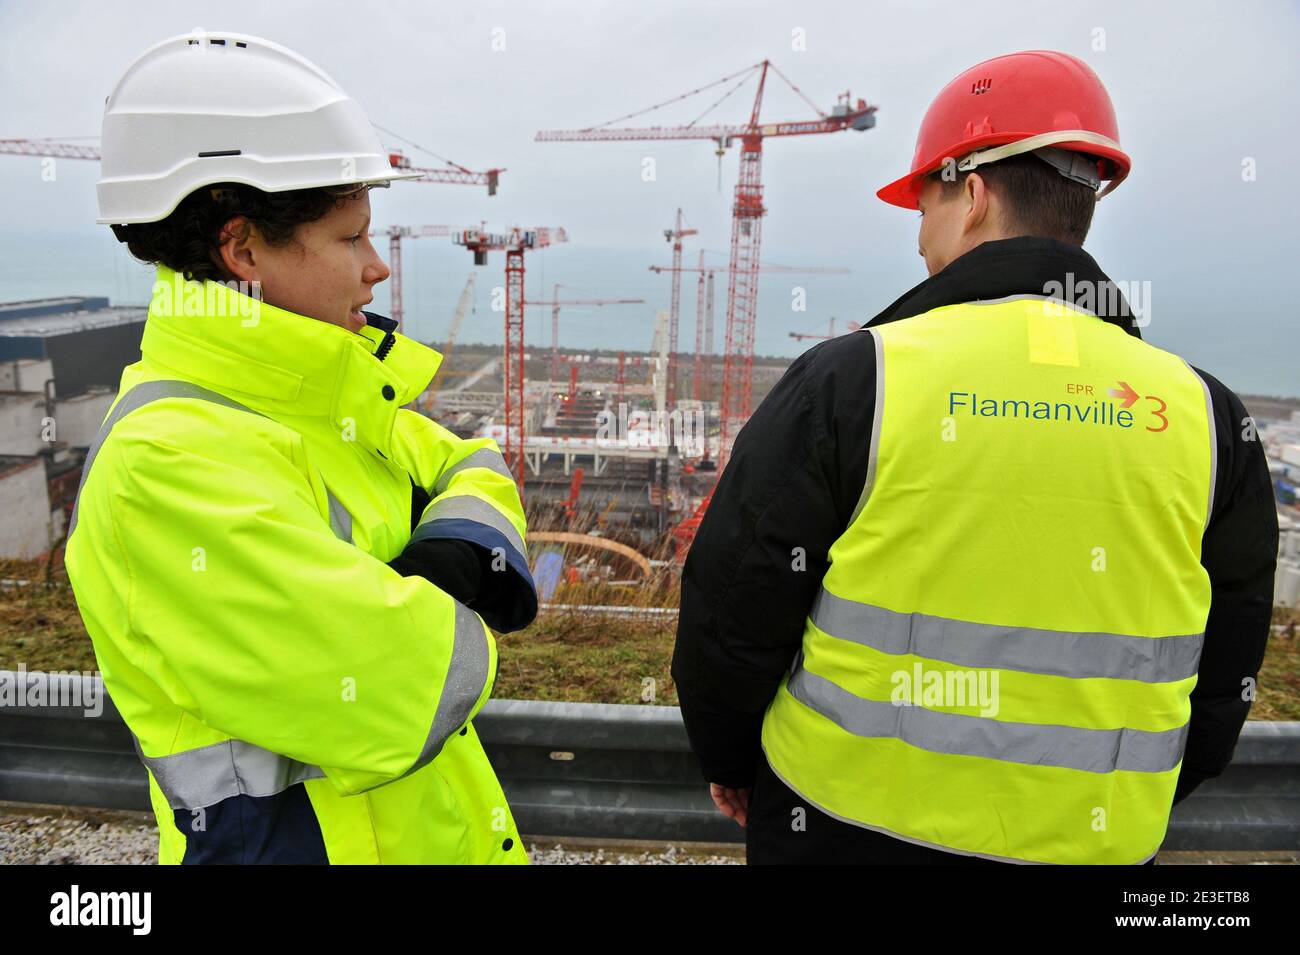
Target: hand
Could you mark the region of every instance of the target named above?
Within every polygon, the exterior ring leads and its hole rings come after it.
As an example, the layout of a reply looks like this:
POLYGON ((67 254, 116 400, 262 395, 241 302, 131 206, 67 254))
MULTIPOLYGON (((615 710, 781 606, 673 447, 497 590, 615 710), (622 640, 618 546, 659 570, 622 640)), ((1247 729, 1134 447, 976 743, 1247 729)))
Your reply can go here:
POLYGON ((749 801, 751 792, 751 788, 733 789, 710 783, 710 794, 716 806, 723 815, 734 819, 742 828, 746 826, 749 801))

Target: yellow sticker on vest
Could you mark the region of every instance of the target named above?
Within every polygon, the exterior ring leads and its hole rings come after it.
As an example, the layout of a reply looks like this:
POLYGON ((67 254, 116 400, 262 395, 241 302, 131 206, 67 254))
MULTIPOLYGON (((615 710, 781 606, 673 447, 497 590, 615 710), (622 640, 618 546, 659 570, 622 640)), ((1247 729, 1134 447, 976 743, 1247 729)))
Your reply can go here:
POLYGON ((1079 367, 1078 348, 1074 324, 1059 310, 1055 315, 1046 302, 1042 312, 1029 312, 1025 314, 1029 362, 1037 364, 1047 364, 1079 367))

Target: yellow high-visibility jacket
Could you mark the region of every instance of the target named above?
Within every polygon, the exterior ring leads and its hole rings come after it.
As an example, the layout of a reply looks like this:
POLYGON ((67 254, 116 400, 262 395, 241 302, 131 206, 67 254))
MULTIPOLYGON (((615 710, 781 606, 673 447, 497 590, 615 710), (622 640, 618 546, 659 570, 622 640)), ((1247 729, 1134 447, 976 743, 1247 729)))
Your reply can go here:
POLYGON ((531 620, 537 603, 526 559, 524 516, 517 488, 492 440, 462 440, 405 405, 425 390, 441 360, 438 353, 393 331, 394 322, 374 316, 359 333, 273 307, 214 282, 188 282, 161 266, 142 342, 142 360, 124 370, 119 394, 87 459, 67 547, 67 570, 108 691, 127 724, 148 770, 163 862, 487 863, 528 861, 509 808, 471 721, 491 693, 498 658, 493 636, 479 615, 423 576, 403 576, 389 565, 415 539, 463 541, 484 552, 501 572, 491 585, 516 591, 515 629, 531 620), (412 534, 413 492, 430 498, 412 534))

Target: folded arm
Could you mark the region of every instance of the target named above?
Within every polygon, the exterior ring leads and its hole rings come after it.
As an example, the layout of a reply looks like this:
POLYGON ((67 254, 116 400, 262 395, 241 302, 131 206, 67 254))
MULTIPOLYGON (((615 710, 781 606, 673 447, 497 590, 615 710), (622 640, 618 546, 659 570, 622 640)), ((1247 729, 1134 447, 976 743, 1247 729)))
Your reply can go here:
POLYGON ((394 450, 398 460, 411 474, 413 501, 413 528, 409 544, 390 565, 401 574, 422 576, 447 590, 480 614, 489 625, 502 633, 524 628, 537 616, 537 596, 527 559, 524 513, 517 486, 495 442, 490 439, 462 439, 426 417, 407 410, 399 413, 394 450))

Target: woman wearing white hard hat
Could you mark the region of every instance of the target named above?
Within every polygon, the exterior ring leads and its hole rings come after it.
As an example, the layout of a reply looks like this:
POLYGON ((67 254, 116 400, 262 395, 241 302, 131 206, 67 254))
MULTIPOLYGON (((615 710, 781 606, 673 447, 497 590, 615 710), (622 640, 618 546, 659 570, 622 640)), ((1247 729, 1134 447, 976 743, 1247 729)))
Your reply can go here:
POLYGON ((528 861, 510 811, 472 723, 495 681, 497 656, 491 631, 517 630, 533 620, 538 602, 526 559, 524 514, 514 480, 491 439, 463 440, 405 406, 425 390, 442 358, 396 331, 396 321, 363 310, 390 272, 369 241, 369 189, 421 174, 395 171, 359 105, 313 63, 277 44, 244 34, 195 32, 160 42, 131 64, 105 103, 98 220, 159 273, 137 363, 125 369, 117 398, 87 456, 66 550, 69 575, 105 681, 147 767, 163 862, 479 863, 528 861))

